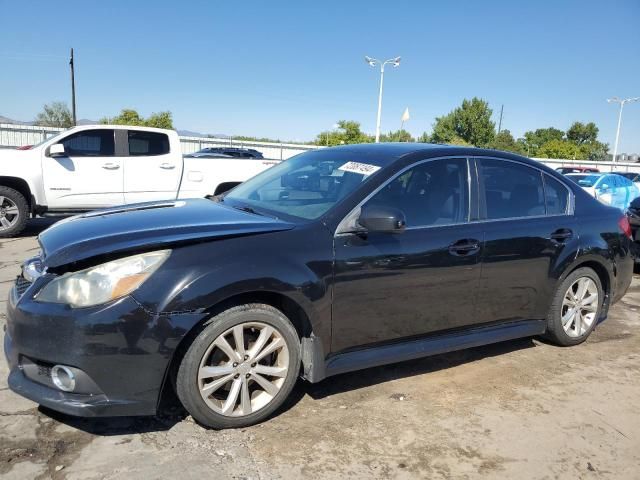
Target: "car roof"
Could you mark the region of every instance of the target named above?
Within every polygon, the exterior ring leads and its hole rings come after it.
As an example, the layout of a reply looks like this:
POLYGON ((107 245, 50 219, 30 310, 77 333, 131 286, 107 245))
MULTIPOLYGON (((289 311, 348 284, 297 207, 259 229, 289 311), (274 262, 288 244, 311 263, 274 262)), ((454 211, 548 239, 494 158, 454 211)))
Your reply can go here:
POLYGON ((351 152, 361 158, 366 157, 376 160, 371 162, 379 166, 386 166, 396 162, 401 157, 416 154, 423 154, 425 158, 433 158, 441 156, 458 156, 466 157, 483 156, 503 158, 517 160, 539 168, 543 167, 550 172, 558 173, 537 161, 509 152, 465 146, 424 143, 402 142, 390 142, 388 143, 373 143, 344 145, 314 150, 306 153, 334 150, 347 153, 351 152))

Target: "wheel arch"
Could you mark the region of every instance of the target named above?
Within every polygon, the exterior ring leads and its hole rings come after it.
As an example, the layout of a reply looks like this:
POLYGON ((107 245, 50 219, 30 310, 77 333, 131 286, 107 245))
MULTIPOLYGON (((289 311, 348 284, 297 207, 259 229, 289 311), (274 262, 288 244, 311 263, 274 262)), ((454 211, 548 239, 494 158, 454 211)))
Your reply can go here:
POLYGON ((205 315, 191 327, 181 340, 174 352, 165 373, 165 376, 158 399, 158 411, 164 410, 178 399, 175 390, 175 381, 178 368, 187 350, 197 336, 211 319, 220 313, 237 306, 258 303, 268 305, 279 310, 290 320, 298 334, 301 344, 302 367, 305 372, 310 368, 308 364, 311 357, 304 354, 306 340, 314 338, 313 328, 309 313, 304 309, 300 303, 282 292, 259 290, 239 293, 219 301, 205 309, 205 315))
POLYGON ((0 176, 0 185, 3 186, 14 189, 23 195, 27 202, 31 211, 34 207, 34 201, 31 188, 27 181, 19 177, 7 176, 0 176))

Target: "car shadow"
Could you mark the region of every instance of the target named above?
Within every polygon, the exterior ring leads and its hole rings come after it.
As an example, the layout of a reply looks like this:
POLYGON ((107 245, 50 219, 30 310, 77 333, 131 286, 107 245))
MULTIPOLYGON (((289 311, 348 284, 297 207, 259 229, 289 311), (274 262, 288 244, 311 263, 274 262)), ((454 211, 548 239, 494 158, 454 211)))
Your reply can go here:
POLYGON ((176 413, 172 415, 144 416, 130 417, 112 417, 84 418, 71 416, 40 406, 38 409, 41 413, 63 424, 97 436, 113 436, 148 433, 155 432, 168 431, 175 425, 185 419, 187 415, 182 409, 176 409, 176 413))
MULTIPOLYGON (((316 384, 298 381, 292 392, 283 405, 269 418, 274 418, 294 407, 307 395, 316 401, 334 395, 399 379, 412 377, 449 369, 464 364, 536 346, 532 338, 525 338, 505 342, 427 357, 419 359, 337 375, 316 384)), ((146 417, 116 417, 80 418, 66 415, 43 407, 39 407, 40 412, 61 423, 97 436, 114 436, 166 431, 170 430, 173 426, 187 418, 188 414, 174 397, 164 407, 166 414, 146 417)))
POLYGON ((422 358, 338 375, 316 384, 303 383, 302 386, 307 394, 316 399, 320 399, 334 395, 391 381, 445 370, 493 356, 498 356, 515 351, 535 347, 534 338, 524 338, 437 355, 422 358))
POLYGON ((41 218, 28 219, 25 229, 19 234, 13 238, 22 238, 33 237, 39 235, 43 231, 64 218, 65 217, 43 217, 41 218))

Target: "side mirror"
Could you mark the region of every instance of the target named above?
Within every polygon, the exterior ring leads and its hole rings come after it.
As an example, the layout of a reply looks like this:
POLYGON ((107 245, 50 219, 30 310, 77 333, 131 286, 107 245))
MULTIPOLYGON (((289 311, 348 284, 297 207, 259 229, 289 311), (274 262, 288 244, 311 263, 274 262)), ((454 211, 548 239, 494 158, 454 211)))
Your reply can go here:
POLYGON ((384 206, 378 206, 374 205, 370 206, 366 205, 362 207, 360 216, 357 222, 368 231, 371 232, 394 233, 402 233, 406 227, 406 218, 403 212, 396 208, 384 206))
POLYGON ((64 145, 57 143, 59 144, 54 144, 49 147, 49 156, 52 157, 62 157, 66 156, 65 151, 64 145))
POLYGON ((610 188, 608 184, 602 184, 600 188, 601 191, 604 192, 608 191, 610 188))

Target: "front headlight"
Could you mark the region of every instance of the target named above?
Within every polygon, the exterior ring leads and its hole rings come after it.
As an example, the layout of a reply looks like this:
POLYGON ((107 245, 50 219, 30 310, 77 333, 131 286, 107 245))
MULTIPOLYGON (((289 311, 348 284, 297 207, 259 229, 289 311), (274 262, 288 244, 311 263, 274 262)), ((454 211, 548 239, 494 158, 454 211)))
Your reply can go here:
POLYGON ((172 250, 161 250, 132 256, 112 261, 80 271, 65 274, 47 284, 35 297, 36 301, 67 304, 73 307, 86 307, 102 304, 128 294, 136 289, 159 268, 169 255, 172 250))

